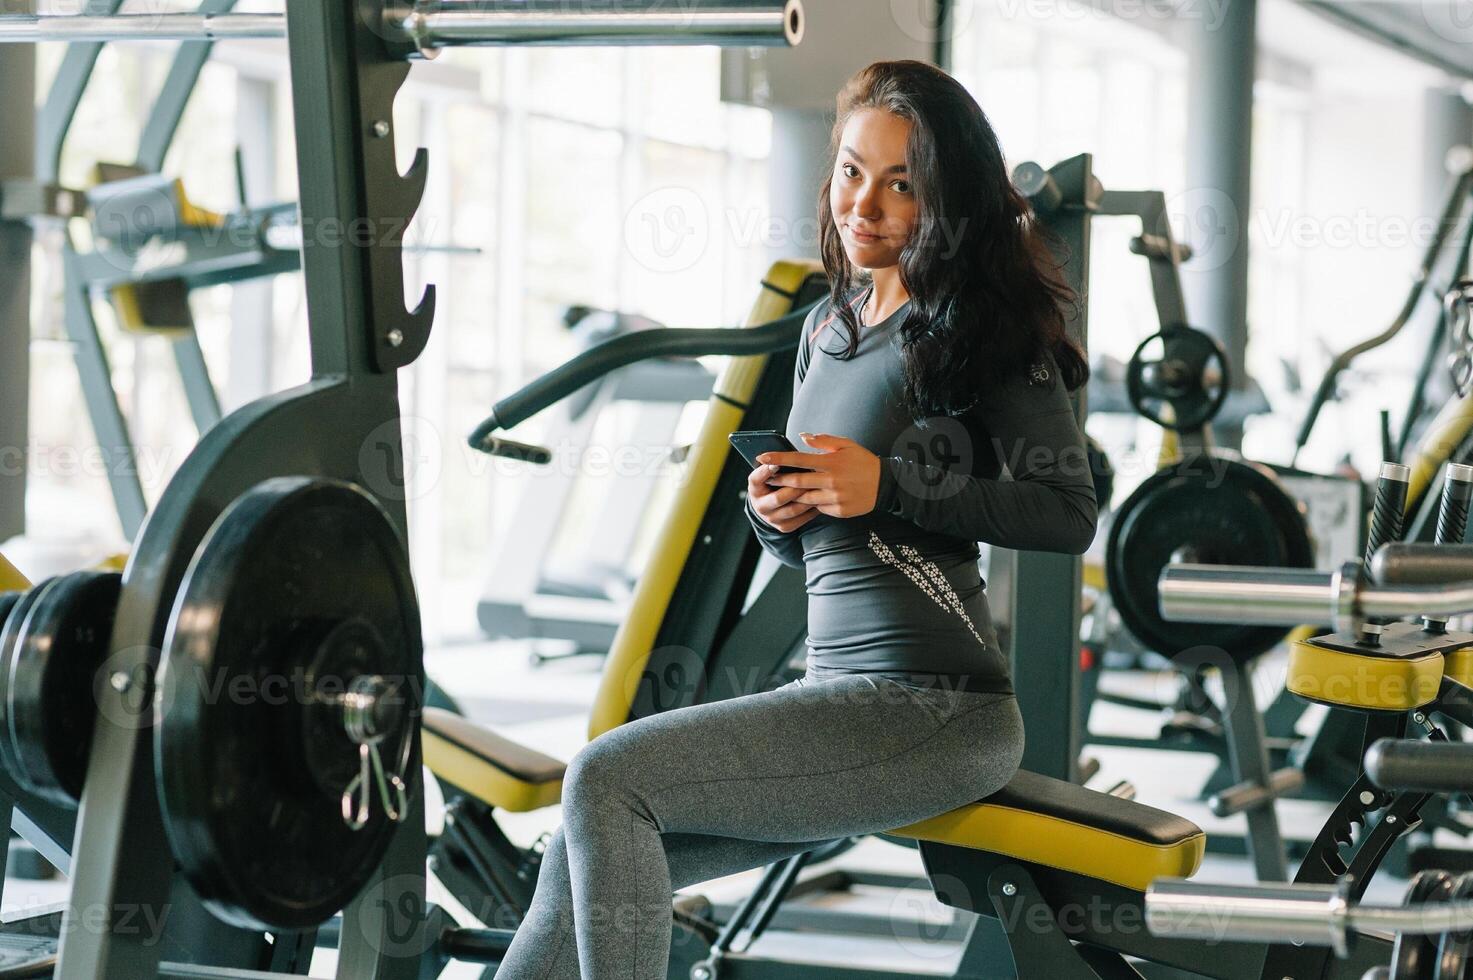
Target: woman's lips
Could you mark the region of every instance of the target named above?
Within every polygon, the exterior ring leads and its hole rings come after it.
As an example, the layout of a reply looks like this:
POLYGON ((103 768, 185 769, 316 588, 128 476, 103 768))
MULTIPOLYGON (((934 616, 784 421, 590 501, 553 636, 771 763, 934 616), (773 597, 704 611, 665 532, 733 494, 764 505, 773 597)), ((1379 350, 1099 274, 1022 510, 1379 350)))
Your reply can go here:
POLYGON ((851 227, 851 233, 860 243, 868 243, 880 241, 882 236, 865 233, 851 227))

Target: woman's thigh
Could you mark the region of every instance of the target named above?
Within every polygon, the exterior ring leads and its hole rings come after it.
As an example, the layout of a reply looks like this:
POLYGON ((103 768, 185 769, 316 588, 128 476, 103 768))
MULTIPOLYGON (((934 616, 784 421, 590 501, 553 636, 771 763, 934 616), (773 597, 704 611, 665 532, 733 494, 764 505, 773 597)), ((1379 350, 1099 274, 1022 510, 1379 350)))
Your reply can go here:
POLYGON ((1012 696, 917 690, 888 680, 853 674, 836 680, 795 682, 772 691, 656 714, 605 733, 580 751, 569 770, 570 805, 576 805, 580 783, 591 784, 600 792, 617 794, 662 833, 704 834, 764 841, 809 841, 882 831, 946 811, 994 792, 1011 778, 1022 755, 1022 724, 1012 696))

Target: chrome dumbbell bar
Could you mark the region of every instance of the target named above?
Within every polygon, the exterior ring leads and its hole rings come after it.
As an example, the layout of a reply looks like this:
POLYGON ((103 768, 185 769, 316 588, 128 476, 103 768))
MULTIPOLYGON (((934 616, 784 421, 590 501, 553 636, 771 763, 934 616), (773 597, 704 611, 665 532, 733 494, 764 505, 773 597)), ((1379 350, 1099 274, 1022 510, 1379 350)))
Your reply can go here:
MULTIPOLYGON (((558 0, 428 0, 415 4, 385 5, 384 36, 391 41, 411 45, 427 58, 443 47, 473 45, 658 45, 793 46, 801 41, 805 23, 801 0, 726 0, 673 4, 643 0, 609 0, 593 11, 558 0)), ((210 41, 285 37, 284 14, 228 14, 164 13, 99 16, 0 15, 0 43, 154 41, 210 41)))
POLYGON ((1473 612, 1473 581, 1428 585, 1373 585, 1362 580, 1360 562, 1350 562, 1334 573, 1266 567, 1189 564, 1167 566, 1159 580, 1161 612, 1166 619, 1200 623, 1243 622, 1286 626, 1319 625, 1350 632, 1368 618, 1396 619, 1420 615, 1444 617, 1473 612))
POLYGON ((1340 957, 1346 955, 1349 935, 1357 930, 1426 935, 1473 929, 1473 902, 1393 906, 1351 903, 1343 886, 1272 884, 1246 885, 1200 884, 1183 879, 1160 879, 1147 889, 1145 910, 1148 929, 1156 936, 1215 940, 1307 944, 1332 947, 1340 957))

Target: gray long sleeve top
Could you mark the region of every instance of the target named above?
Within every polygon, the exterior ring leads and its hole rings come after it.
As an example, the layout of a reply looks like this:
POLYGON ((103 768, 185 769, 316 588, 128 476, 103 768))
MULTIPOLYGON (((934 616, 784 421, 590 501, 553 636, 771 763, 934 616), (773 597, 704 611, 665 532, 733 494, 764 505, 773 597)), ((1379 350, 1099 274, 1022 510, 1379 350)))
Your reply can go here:
POLYGON ((764 548, 786 564, 805 569, 808 595, 808 668, 811 673, 869 672, 917 678, 966 678, 971 689, 1011 692, 1007 665, 991 624, 978 566, 978 541, 1012 549, 1083 553, 1095 534, 1096 504, 1082 436, 1056 364, 1049 357, 956 416, 935 416, 918 425, 901 411, 904 376, 899 327, 909 303, 882 322, 862 328, 857 356, 841 361, 847 336, 826 301, 808 316, 795 368, 794 397, 785 432, 796 448, 809 451, 800 433, 829 433, 854 440, 881 458, 877 503, 869 514, 843 519, 820 514, 792 533, 779 532, 747 506, 747 515, 764 548))

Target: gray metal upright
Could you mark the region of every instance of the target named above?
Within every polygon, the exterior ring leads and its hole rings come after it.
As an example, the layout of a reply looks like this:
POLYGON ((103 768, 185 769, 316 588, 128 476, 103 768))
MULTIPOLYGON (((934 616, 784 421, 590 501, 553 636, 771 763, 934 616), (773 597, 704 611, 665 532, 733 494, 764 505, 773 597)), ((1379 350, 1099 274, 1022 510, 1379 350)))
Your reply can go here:
MULTIPOLYGON (((24 220, 0 221, 0 542, 25 531, 24 501, 27 469, 30 318, 30 254, 33 236, 30 225, 24 220)), ((23 179, 34 177, 35 114, 34 110, 35 60, 34 45, 17 45, 0 53, 0 90, 7 94, 0 106, 0 172, 0 180, 23 179)))
MULTIPOLYGON (((1182 207, 1174 209, 1184 217, 1183 237, 1199 258, 1183 266, 1183 279, 1198 326, 1219 339, 1225 348, 1237 391, 1246 388, 1245 358, 1248 335, 1249 226, 1251 213, 1252 119, 1256 56, 1256 0, 1224 0, 1218 24, 1202 16, 1182 16, 1180 22, 1192 70, 1188 74, 1186 186, 1182 207)), ((1219 444, 1235 449, 1241 447, 1241 426, 1215 425, 1214 436, 1219 444)))
MULTIPOLYGON (((988 563, 988 591, 998 621, 1000 637, 1012 663, 1013 682, 1029 732, 1022 763, 1024 769, 1055 778, 1077 781, 1080 747, 1078 716, 1080 709, 1079 641, 1081 612, 1082 560, 1074 555, 993 549, 988 563)), ((1068 324, 1071 338, 1087 351, 1088 337, 1087 293, 1092 218, 1104 193, 1092 171, 1092 156, 1085 154, 1063 161, 1048 171, 1061 196, 1050 208, 1035 199, 1035 206, 1050 231, 1057 236, 1067 259, 1064 269, 1066 281, 1081 299, 1077 317, 1068 324)), ((1088 409, 1083 387, 1074 395, 1074 410, 1081 429, 1088 409)))
POLYGON ((770 243, 769 263, 785 259, 820 257, 815 204, 829 167, 828 148, 834 117, 834 110, 773 106, 772 111, 772 142, 768 166, 770 175, 769 212, 775 228, 787 230, 770 243))
POLYGON ((1421 189, 1422 213, 1431 216, 1439 214, 1442 209, 1451 177, 1448 167, 1448 153, 1461 146, 1473 152, 1473 105, 1465 99, 1459 87, 1434 87, 1427 90, 1424 96, 1423 152, 1421 189))

